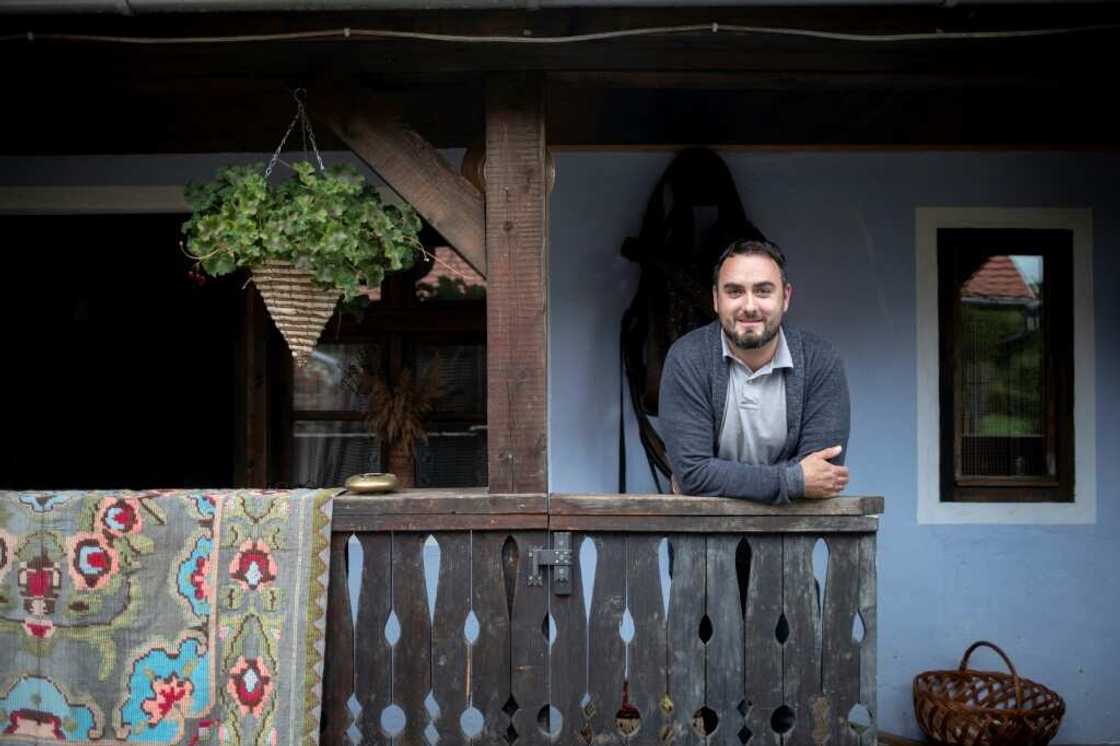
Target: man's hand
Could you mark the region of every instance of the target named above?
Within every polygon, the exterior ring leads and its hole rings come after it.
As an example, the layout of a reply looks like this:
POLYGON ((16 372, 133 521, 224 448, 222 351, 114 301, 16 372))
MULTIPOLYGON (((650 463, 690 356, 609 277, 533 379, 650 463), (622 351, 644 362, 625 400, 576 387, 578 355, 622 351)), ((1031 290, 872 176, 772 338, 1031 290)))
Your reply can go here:
POLYGON ((829 460, 839 455, 843 449, 839 445, 812 453, 800 461, 803 474, 804 488, 804 497, 812 499, 830 498, 838 495, 846 488, 849 476, 847 467, 830 464, 829 460))

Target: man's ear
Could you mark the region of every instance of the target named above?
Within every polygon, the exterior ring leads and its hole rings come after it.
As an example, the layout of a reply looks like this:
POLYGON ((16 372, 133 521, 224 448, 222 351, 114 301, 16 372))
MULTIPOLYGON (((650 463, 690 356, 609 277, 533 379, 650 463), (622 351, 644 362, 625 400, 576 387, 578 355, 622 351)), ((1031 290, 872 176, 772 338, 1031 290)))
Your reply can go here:
POLYGON ((783 313, 788 312, 793 289, 791 284, 787 282, 783 282, 783 291, 784 295, 783 304, 783 313))
POLYGON ((713 309, 718 317, 719 312, 718 301, 718 286, 713 283, 712 290, 712 295, 713 309))

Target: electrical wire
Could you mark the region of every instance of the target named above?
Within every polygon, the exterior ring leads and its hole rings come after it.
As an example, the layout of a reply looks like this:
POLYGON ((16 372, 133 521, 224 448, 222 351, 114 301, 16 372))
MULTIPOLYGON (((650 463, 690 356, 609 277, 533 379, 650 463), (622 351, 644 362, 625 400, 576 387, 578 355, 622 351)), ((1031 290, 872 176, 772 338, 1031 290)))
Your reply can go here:
POLYGON ((702 32, 803 37, 835 41, 876 44, 933 41, 956 41, 1028 38, 1120 29, 1120 24, 1109 24, 1020 30, 881 34, 865 34, 823 31, 808 29, 714 23, 648 27, 559 36, 507 35, 477 35, 445 34, 377 29, 353 29, 348 27, 330 30, 249 35, 174 37, 140 37, 53 33, 37 34, 33 32, 0 36, 0 41, 52 41, 141 45, 236 44, 343 39, 401 39, 448 43, 540 45, 583 43, 633 37, 667 35, 702 32))

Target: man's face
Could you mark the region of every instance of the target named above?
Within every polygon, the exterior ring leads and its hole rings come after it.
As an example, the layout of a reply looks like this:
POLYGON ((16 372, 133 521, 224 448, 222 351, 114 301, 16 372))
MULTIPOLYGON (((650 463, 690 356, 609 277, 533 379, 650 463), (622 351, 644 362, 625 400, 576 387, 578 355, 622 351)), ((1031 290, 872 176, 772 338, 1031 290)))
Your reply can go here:
POLYGON ((788 310, 792 287, 782 281, 780 268, 769 256, 755 254, 744 255, 731 255, 720 268, 717 285, 713 290, 713 304, 723 329, 732 345, 744 350, 761 348, 776 337, 784 314, 788 310))

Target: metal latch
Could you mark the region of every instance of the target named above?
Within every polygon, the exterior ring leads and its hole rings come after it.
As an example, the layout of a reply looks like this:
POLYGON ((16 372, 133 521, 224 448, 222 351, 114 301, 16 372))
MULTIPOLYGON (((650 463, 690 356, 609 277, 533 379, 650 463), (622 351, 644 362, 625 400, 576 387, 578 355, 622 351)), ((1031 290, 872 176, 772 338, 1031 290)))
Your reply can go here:
POLYGON ((530 586, 542 586, 544 581, 542 567, 551 566, 555 568, 552 580, 552 587, 556 595, 571 595, 571 567, 572 563, 571 540, 570 532, 556 532, 551 535, 553 548, 537 547, 531 548, 529 552, 529 558, 533 566, 527 581, 530 586))

